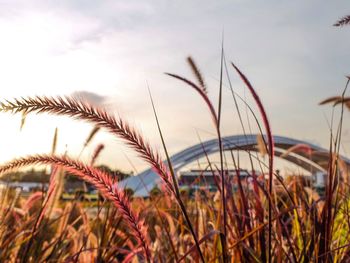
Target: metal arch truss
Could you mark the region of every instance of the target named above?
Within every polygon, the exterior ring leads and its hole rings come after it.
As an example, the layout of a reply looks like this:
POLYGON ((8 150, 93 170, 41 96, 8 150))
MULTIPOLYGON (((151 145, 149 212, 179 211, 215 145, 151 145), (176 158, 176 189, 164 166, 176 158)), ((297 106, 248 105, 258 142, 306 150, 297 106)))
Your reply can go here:
MULTIPOLYGON (((329 158, 329 151, 308 142, 303 141, 280 136, 274 136, 275 156, 280 157, 302 168, 311 172, 324 171, 327 169, 329 158), (309 146, 313 153, 309 156, 306 152, 294 152, 284 156, 283 153, 290 148, 299 144, 303 144, 309 146)), ((205 154, 210 155, 219 151, 218 139, 213 139, 190 147, 174 155, 170 159, 175 173, 185 166, 205 156, 205 154)), ((152 169, 148 169, 135 176, 132 176, 118 183, 120 188, 131 188, 134 192, 134 196, 148 196, 150 191, 161 181, 159 177, 152 169)), ((257 151, 257 134, 252 134, 250 135, 238 135, 223 137, 222 140, 224 151, 236 150, 249 151, 257 151)), ((350 167, 350 160, 346 158, 341 157, 344 162, 350 167)))

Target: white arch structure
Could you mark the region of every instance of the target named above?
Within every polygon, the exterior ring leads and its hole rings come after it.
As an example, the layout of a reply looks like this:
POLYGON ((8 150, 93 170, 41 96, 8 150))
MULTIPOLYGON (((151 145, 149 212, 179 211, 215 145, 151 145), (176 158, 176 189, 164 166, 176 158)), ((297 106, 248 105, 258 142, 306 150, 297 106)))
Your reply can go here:
MULTIPOLYGON (((281 136, 274 136, 275 156, 280 157, 290 162, 311 172, 323 171, 327 168, 329 157, 329 151, 310 143, 303 141, 281 136), (285 156, 281 156, 286 150, 298 144, 303 144, 309 146, 312 151, 310 156, 304 152, 294 152, 285 156)), ((205 156, 205 154, 209 155, 219 151, 218 139, 213 139, 208 141, 192 146, 170 157, 172 165, 176 174, 180 169, 198 159, 205 156)), ((151 169, 147 169, 139 174, 125 179, 119 182, 119 187, 132 189, 135 196, 148 196, 150 190, 160 183, 160 177, 151 169)), ((223 148, 224 151, 236 150, 249 151, 257 151, 257 135, 252 134, 250 135, 237 135, 224 137, 222 138, 223 148)), ((341 157, 344 162, 350 167, 350 160, 346 158, 341 157)))

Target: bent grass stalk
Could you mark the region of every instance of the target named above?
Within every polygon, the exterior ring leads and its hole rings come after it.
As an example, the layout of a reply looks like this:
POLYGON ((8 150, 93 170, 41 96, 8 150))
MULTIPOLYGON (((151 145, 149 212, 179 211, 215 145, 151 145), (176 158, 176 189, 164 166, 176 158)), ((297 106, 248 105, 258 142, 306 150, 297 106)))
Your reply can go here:
POLYGON ((106 199, 110 200, 119 210, 123 217, 135 234, 135 237, 143 248, 147 261, 150 262, 151 258, 151 253, 149 249, 147 239, 145 233, 145 225, 133 212, 130 207, 130 204, 128 199, 124 192, 119 189, 115 181, 111 177, 110 175, 98 169, 86 165, 78 161, 76 161, 65 156, 59 157, 60 156, 38 155, 20 158, 1 166, 0 167, 0 174, 22 167, 37 164, 44 164, 55 165, 73 174, 83 180, 90 183, 96 187, 106 199))
POLYGON ((143 139, 141 135, 134 130, 129 124, 120 118, 118 119, 110 115, 104 110, 96 108, 95 107, 84 102, 78 101, 72 98, 66 97, 48 98, 50 97, 40 97, 32 97, 17 99, 0 103, 0 111, 16 113, 21 112, 29 113, 33 112, 40 113, 49 113, 59 115, 64 115, 89 122, 107 130, 118 137, 124 140, 128 146, 135 150, 141 158, 151 165, 154 170, 161 178, 170 192, 174 193, 173 186, 167 168, 161 159, 160 155, 143 139))

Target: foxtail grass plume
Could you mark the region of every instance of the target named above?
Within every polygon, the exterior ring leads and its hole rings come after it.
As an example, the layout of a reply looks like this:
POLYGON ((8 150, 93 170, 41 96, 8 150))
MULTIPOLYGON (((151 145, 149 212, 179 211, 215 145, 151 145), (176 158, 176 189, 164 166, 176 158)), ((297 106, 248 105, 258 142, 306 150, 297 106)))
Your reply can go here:
POLYGON ((189 56, 187 59, 187 61, 191 68, 193 73, 197 79, 197 80, 199 84, 202 88, 203 92, 207 93, 207 89, 205 84, 204 79, 192 57, 189 56))
POLYGON ((92 140, 98 132, 101 129, 99 128, 101 127, 95 126, 90 133, 86 140, 84 144, 84 147, 87 147, 92 140))
POLYGON ((99 144, 95 149, 91 159, 90 165, 93 166, 95 163, 100 154, 104 148, 105 147, 104 144, 99 144))
POLYGON ((131 209, 128 198, 123 191, 118 188, 117 184, 110 175, 105 172, 90 166, 88 166, 78 161, 73 160, 66 156, 42 155, 37 155, 16 159, 4 165, 0 166, 0 174, 19 168, 36 164, 44 164, 55 165, 66 170, 67 171, 85 181, 90 183, 96 187, 106 199, 110 200, 120 211, 127 224, 133 231, 137 239, 144 250, 146 259, 150 262, 151 256, 148 246, 148 242, 146 237, 145 226, 143 222, 137 217, 131 209))
POLYGON ((348 16, 345 16, 338 20, 333 26, 338 26, 336 27, 348 25, 350 24, 350 15, 346 15, 348 16))
POLYGON ((33 112, 40 113, 49 113, 59 115, 64 115, 89 122, 97 126, 105 129, 125 141, 128 146, 135 150, 142 159, 151 165, 154 171, 159 175, 166 186, 168 191, 174 193, 172 181, 167 168, 160 156, 141 135, 137 132, 126 122, 120 118, 117 119, 109 114, 104 110, 95 107, 82 101, 78 101, 69 97, 55 97, 57 98, 41 97, 32 97, 16 99, 12 101, 5 101, 0 103, 0 111, 16 113, 20 112, 25 113, 29 113, 33 112))

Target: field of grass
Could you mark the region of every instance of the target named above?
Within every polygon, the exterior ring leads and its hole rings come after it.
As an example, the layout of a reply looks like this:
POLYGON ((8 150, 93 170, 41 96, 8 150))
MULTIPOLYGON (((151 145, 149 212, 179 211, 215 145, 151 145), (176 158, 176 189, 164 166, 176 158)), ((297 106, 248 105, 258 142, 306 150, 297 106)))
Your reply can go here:
MULTIPOLYGON (((162 182, 161 190, 152 192, 148 199, 133 197, 131 192, 119 188, 117 179, 109 173, 96 167, 95 160, 103 149, 102 144, 97 148, 89 163, 84 163, 67 155, 55 155, 55 138, 51 154, 21 157, 0 166, 0 173, 3 174, 37 164, 50 166, 51 170, 48 191, 36 192, 25 198, 12 189, 3 189, 0 193, 0 262, 294 262, 350 262, 350 187, 348 183, 348 171, 339 155, 344 110, 350 105, 345 95, 349 79, 342 95, 325 100, 321 104, 334 103, 341 111, 339 123, 333 125, 336 131, 330 134, 329 158, 325 193, 321 197, 315 189, 304 185, 298 177, 283 178, 275 174, 273 135, 264 106, 256 90, 242 71, 234 63, 227 63, 222 50, 218 106, 210 100, 204 79, 193 60, 188 57, 188 63, 194 74, 195 82, 175 74, 166 73, 175 81, 179 81, 193 89, 208 107, 219 144, 219 166, 214 166, 208 161, 207 167, 219 173, 216 193, 203 191, 192 196, 180 190, 169 157, 156 111, 153 107, 164 152, 164 158, 150 145, 144 137, 124 120, 90 104, 67 97, 29 97, 0 102, 0 111, 27 115, 31 113, 61 115, 88 122, 96 127, 88 139, 87 144, 100 128, 123 141, 157 173, 162 182), (225 158, 231 158, 236 170, 241 169, 233 154, 228 157, 222 148, 221 133, 221 114, 223 78, 231 70, 236 73, 255 101, 258 112, 247 106, 261 134, 260 150, 268 157, 266 162, 260 161, 268 170, 267 180, 257 180, 257 173, 261 169, 251 164, 252 189, 248 189, 238 181, 234 192, 232 183, 225 175, 225 158), (63 195, 68 201, 61 201, 63 179, 66 172, 94 186, 103 198, 90 202, 63 195)), ((239 116, 241 118, 234 91, 230 85, 239 116)))

